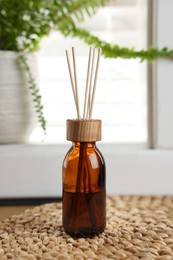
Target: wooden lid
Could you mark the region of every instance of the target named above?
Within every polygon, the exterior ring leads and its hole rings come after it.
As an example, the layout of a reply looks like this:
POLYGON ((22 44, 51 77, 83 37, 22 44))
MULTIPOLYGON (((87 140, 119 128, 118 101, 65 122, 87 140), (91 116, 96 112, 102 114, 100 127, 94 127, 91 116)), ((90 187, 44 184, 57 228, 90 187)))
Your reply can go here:
POLYGON ((75 142, 75 141, 86 142, 92 142, 101 140, 101 120, 69 120, 71 119, 67 120, 67 140, 75 142))

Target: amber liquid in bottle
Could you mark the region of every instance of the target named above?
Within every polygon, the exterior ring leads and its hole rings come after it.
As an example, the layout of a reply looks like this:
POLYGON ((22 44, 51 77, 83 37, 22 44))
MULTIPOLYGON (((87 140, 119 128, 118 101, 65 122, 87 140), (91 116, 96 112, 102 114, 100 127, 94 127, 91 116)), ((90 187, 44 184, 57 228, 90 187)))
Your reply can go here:
POLYGON ((103 232, 106 224, 106 201, 105 178, 105 163, 103 157, 100 152, 97 148, 94 142, 74 142, 72 147, 67 154, 64 160, 63 165, 63 226, 66 232, 73 237, 91 237, 100 233, 103 232))

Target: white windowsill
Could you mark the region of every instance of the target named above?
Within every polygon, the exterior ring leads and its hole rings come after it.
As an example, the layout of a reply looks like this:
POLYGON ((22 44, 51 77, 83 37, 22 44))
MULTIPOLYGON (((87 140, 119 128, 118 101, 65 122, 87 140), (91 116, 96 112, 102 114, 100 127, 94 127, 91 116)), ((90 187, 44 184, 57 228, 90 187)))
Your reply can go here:
MULTIPOLYGON (((59 144, 61 145, 0 145, 0 198, 18 198, 23 197, 27 198, 38 197, 60 197, 62 192, 62 161, 71 144, 67 145, 59 144)), ((173 168, 173 150, 167 150, 133 149, 121 148, 115 145, 109 144, 102 144, 100 147, 106 161, 107 171, 107 194, 143 194, 147 195, 149 194, 158 195, 162 194, 167 195, 173 194, 172 190, 173 174, 172 176, 173 168)))

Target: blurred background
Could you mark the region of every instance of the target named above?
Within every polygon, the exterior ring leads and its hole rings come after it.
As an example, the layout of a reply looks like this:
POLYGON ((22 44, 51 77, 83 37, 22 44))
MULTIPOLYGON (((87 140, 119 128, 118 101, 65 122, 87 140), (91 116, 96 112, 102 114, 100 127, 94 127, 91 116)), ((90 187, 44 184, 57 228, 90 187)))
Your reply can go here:
MULTIPOLYGON (((149 195, 172 194, 172 187, 173 131, 173 122, 171 118, 172 104, 172 75, 173 67, 171 59, 160 59, 150 62, 145 60, 141 62, 141 56, 134 58, 133 51, 147 50, 151 46, 158 48, 168 47, 172 50, 173 42, 173 37, 169 31, 173 19, 171 13, 173 2, 169 0, 164 1, 134 0, 88 1, 51 1, 45 6, 46 1, 39 0, 37 4, 32 1, 23 1, 13 7, 5 1, 1 1, 0 57, 0 194, 0 206, 25 205, 32 205, 61 199, 62 189, 62 183, 61 168, 63 159, 71 144, 66 141, 66 119, 75 118, 76 114, 65 55, 65 50, 74 46, 76 51, 77 72, 80 102, 82 108, 86 77, 88 53, 90 44, 97 45, 99 40, 103 46, 103 54, 101 58, 93 114, 93 118, 103 119, 102 141, 98 145, 105 158, 107 167, 107 191, 108 195, 117 194, 140 194, 149 195), (45 120, 47 134, 44 133, 45 120), (16 57, 22 54, 24 59, 16 57), (86 31, 94 37, 87 36, 86 31), (112 50, 110 46, 118 46, 112 50)), ((0 216, 3 214, 5 207, 0 207, 0 216)))

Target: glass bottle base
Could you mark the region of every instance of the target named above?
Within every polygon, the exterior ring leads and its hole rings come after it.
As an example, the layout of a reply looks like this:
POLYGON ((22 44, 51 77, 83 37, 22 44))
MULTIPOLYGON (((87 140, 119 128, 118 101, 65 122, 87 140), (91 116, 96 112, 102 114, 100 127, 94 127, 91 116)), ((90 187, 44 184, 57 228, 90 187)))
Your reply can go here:
POLYGON ((74 238, 87 238, 87 237, 91 238, 95 236, 100 234, 100 233, 104 232, 104 229, 106 228, 92 229, 92 231, 89 227, 88 229, 86 228, 81 229, 83 228, 80 229, 80 230, 76 232, 69 230, 65 230, 65 232, 69 235, 74 238))

